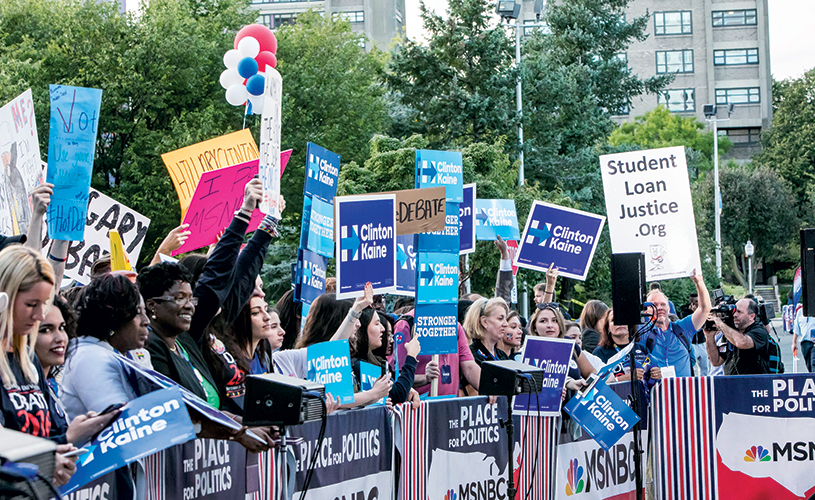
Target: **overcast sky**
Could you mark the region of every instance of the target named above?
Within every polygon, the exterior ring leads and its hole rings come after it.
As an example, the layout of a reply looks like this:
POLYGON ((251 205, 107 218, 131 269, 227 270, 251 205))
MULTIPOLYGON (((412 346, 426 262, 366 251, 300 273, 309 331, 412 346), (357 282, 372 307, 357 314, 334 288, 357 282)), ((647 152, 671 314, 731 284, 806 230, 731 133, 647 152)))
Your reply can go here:
MULTIPOLYGON (((813 33, 815 18, 815 0, 769 0, 771 71, 775 79, 781 79, 799 77, 806 71, 815 67, 815 37, 813 33)), ((420 0, 406 0, 407 36, 414 38, 421 36, 422 32, 419 10, 420 0)), ((430 6, 437 12, 442 13, 446 8, 447 0, 426 0, 425 4, 430 6)))

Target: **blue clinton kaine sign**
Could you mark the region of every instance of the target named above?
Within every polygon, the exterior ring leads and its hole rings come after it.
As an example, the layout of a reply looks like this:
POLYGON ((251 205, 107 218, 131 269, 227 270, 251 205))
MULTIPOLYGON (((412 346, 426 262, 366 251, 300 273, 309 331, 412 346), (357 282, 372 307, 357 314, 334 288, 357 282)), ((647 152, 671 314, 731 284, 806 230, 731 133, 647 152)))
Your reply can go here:
POLYGON ((425 150, 416 150, 416 177, 415 188, 423 188, 441 186, 446 187, 446 202, 457 203, 463 202, 463 164, 461 152, 425 150))

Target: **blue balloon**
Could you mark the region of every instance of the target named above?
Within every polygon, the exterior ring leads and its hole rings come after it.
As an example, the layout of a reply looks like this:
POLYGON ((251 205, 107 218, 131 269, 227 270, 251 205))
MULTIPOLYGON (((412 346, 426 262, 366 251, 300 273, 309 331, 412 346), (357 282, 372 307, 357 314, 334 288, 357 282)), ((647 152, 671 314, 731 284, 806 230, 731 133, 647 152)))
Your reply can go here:
POLYGON ((254 75, 258 73, 258 65, 254 58, 249 57, 245 57, 239 61, 237 68, 239 74, 244 78, 249 78, 254 75))
POLYGON ((249 78, 246 83, 246 88, 248 93, 254 96, 258 96, 263 94, 265 85, 265 77, 259 74, 255 74, 249 78))

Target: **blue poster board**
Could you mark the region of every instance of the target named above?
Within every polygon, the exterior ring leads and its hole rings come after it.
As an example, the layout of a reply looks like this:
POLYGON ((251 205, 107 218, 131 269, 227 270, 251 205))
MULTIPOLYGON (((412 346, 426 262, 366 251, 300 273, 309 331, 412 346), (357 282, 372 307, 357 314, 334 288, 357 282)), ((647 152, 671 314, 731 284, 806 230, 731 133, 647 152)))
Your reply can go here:
POLYGON ((299 248, 308 248, 308 240, 310 232, 311 223, 310 222, 312 202, 312 196, 304 196, 303 204, 303 208, 301 220, 301 228, 299 248))
MULTIPOLYGON (((371 390, 379 377, 383 375, 383 367, 377 366, 367 362, 362 361, 359 363, 360 371, 360 387, 362 391, 371 390)), ((387 397, 373 404, 374 405, 385 404, 387 397)))
POLYGON ((415 188, 424 188, 442 186, 446 188, 446 202, 459 204, 463 201, 463 164, 461 152, 425 150, 416 150, 416 163, 415 188))
MULTIPOLYGON (((325 292, 327 269, 328 262, 327 259, 307 249, 301 249, 298 251, 297 274, 297 281, 295 287, 295 299, 306 304, 311 304, 314 300, 325 292)), ((307 310, 301 316, 305 318, 307 310)))
POLYGON ((445 228, 443 231, 418 233, 417 251, 422 252, 443 252, 459 254, 459 211, 458 204, 448 202, 446 205, 445 228))
POLYGON ((458 300, 459 274, 459 255, 455 253, 422 252, 418 253, 418 263, 416 304, 457 304, 458 300))
POLYGON ((54 184, 53 193, 47 212, 47 225, 50 238, 55 240, 84 241, 84 232, 86 223, 91 177, 95 155, 95 149, 101 104, 102 90, 58 85, 49 85, 51 111, 49 135, 47 182, 54 184))
POLYGON ((376 195, 346 196, 336 198, 338 235, 336 257, 337 299, 351 298, 361 296, 368 281, 373 285, 374 293, 392 293, 396 291, 396 241, 395 196, 391 194, 380 194, 376 195))
POLYGON ((309 219, 309 229, 306 244, 306 248, 314 252, 327 258, 332 258, 334 253, 334 243, 333 239, 334 221, 333 204, 324 202, 318 198, 313 198, 311 204, 311 213, 309 219))
POLYGON ((544 370, 542 385, 542 390, 536 394, 521 394, 515 397, 513 410, 521 414, 548 416, 560 416, 562 390, 565 385, 573 350, 574 341, 566 339, 527 336, 524 345, 522 362, 544 370))
POLYGON ((515 264, 519 267, 545 272, 553 262, 562 276, 585 281, 606 217, 539 201, 535 201, 531 209, 523 235, 520 241, 515 264))
POLYGON ((474 252, 476 248, 476 235, 475 216, 476 183, 464 185, 463 192, 463 201, 459 206, 459 222, 460 254, 466 254, 474 252))
POLYGON ((488 199, 476 199, 475 204, 476 239, 479 241, 492 241, 496 240, 496 236, 500 235, 505 241, 521 239, 518 224, 517 213, 514 200, 488 199))
POLYGON ((564 410, 607 452, 627 432, 641 419, 618 395, 601 380, 598 380, 590 390, 584 396, 579 393, 566 404, 564 410))
POLYGON ((348 339, 318 343, 307 347, 307 376, 310 381, 325 385, 325 393, 330 394, 335 398, 339 397, 342 404, 354 402, 354 396, 349 346, 348 339))
POLYGON ((396 285, 396 295, 415 296, 416 287, 417 254, 416 249, 417 235, 412 234, 408 235, 398 235, 396 239, 396 258, 397 262, 396 285))
POLYGON ((456 303, 451 304, 416 304, 415 309, 414 325, 415 333, 420 339, 422 355, 447 354, 457 352, 457 318, 458 308, 456 303))
POLYGON ((336 195, 340 165, 340 156, 313 143, 309 142, 307 145, 307 159, 306 176, 304 186, 304 195, 311 196, 319 198, 328 203, 331 203, 336 195))

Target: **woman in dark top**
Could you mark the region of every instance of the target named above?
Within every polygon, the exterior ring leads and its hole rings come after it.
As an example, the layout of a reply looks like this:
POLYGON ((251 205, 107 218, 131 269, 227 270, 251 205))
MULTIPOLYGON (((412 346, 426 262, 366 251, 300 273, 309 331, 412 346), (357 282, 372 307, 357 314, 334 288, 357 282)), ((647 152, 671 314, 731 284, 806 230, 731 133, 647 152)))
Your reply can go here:
POLYGON ((463 327, 472 341, 470 348, 476 362, 480 366, 483 361, 498 360, 507 360, 507 355, 498 348, 498 343, 502 341, 508 328, 507 318, 509 311, 508 307, 504 299, 497 297, 491 299, 481 298, 474 302, 468 309, 464 321, 463 327))
MULTIPOLYGON (((352 343, 352 368, 356 381, 356 389, 359 389, 361 379, 360 362, 366 362, 384 369, 387 365, 392 379, 394 376, 394 372, 384 359, 375 355, 373 351, 383 346, 383 335, 387 332, 385 315, 368 306, 359 318, 360 324, 352 343)), ((393 404, 401 404, 409 399, 412 389, 420 346, 417 335, 406 346, 408 354, 405 364, 401 366, 398 378, 389 391, 388 396, 393 404)), ((415 396, 418 400, 418 392, 415 396)))
POLYGON ((586 303, 580 316, 579 323, 582 330, 581 338, 582 340, 582 347, 588 352, 592 353, 600 341, 600 329, 598 323, 602 323, 602 319, 608 309, 607 305, 601 301, 597 300, 591 300, 586 303))
MULTIPOLYGON (((606 363, 630 343, 629 329, 627 325, 615 325, 613 309, 608 309, 604 316, 604 326, 601 331, 601 338, 600 343, 592 353, 606 363)), ((637 366, 637 376, 641 381, 643 377, 643 367, 647 362, 648 356, 647 351, 641 343, 634 345, 635 362, 637 366)), ((613 377, 618 381, 631 380, 629 359, 627 355, 612 372, 613 377)), ((657 379, 661 377, 660 367, 653 367, 650 372, 650 376, 657 379)))

